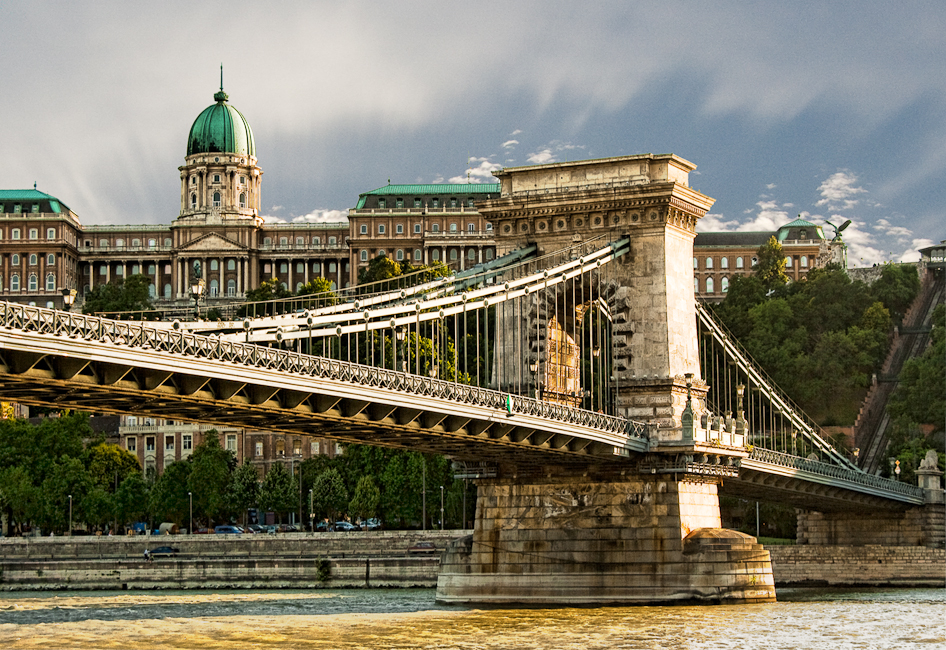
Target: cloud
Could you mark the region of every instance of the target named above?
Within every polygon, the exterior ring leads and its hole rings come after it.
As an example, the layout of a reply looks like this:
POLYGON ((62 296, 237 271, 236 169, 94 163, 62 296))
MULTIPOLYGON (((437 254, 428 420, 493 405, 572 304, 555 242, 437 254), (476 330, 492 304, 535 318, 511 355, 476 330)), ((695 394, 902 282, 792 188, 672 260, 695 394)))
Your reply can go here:
POLYGON ((557 160, 551 150, 547 148, 528 155, 527 160, 529 163, 536 164, 543 164, 557 162, 557 160))
POLYGON ((839 171, 827 178, 818 189, 823 198, 816 203, 817 206, 826 206, 834 210, 842 209, 849 210, 858 204, 857 200, 851 197, 867 192, 864 188, 854 186, 858 179, 855 175, 845 171, 839 171))
POLYGON ((449 179, 448 183, 495 183, 499 181, 493 176, 493 172, 502 168, 502 165, 491 162, 486 158, 471 158, 469 162, 479 162, 477 166, 468 168, 466 175, 455 176, 449 179))
POLYGON ((304 215, 292 218, 292 223, 348 223, 348 212, 344 210, 322 209, 316 209, 304 215))
MULTIPOLYGON (((546 164, 558 162, 562 160, 559 154, 576 150, 583 150, 587 147, 583 145, 575 145, 557 140, 553 140, 542 148, 532 153, 527 156, 527 162, 534 164, 546 164)), ((569 157, 565 156, 566 160, 569 157)))
POLYGON ((508 135, 513 136, 514 136, 518 135, 522 133, 522 130, 518 129, 515 130, 508 135))
POLYGON ((509 140, 503 143, 501 147, 508 149, 513 148, 514 146, 519 144, 519 140, 509 140))

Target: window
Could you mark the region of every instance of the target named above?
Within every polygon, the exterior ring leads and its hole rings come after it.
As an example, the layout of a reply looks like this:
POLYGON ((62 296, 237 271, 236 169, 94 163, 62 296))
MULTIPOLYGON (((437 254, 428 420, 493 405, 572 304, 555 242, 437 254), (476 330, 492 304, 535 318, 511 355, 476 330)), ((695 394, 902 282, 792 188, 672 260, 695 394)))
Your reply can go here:
POLYGON ((218 271, 218 260, 214 259, 213 259, 209 261, 210 270, 213 271, 218 271))
POLYGON ((303 262, 297 262, 296 267, 296 273, 304 273, 305 269, 305 263, 303 262))
POLYGON ((279 272, 283 274, 288 273, 288 263, 284 262, 280 263, 279 272))
POLYGON ((699 268, 698 265, 698 260, 695 256, 693 259, 693 269, 696 270, 699 268))
POLYGON ((486 260, 489 261, 493 259, 494 257, 494 249, 490 249, 492 248, 486 250, 486 260))
POLYGON ((431 231, 434 233, 438 233, 439 231, 439 225, 438 223, 434 223, 431 227, 431 231))
POLYGON ((216 297, 219 293, 219 281, 215 278, 210 281, 210 286, 209 288, 211 297, 216 297))
POLYGON ((282 236, 284 237, 280 237, 279 242, 280 247, 287 247, 288 245, 288 237, 282 236))
POLYGON ((281 457, 285 455, 285 440, 276 440, 276 455, 281 457))
POLYGON ((134 437, 127 437, 126 440, 126 450, 133 453, 137 451, 137 439, 134 437))
POLYGON ((386 256, 386 253, 384 249, 379 249, 377 253, 378 258, 379 257, 386 256))
POLYGON ((397 261, 400 261, 404 259, 404 253, 402 249, 398 249, 396 252, 396 256, 395 256, 397 261))
POLYGON ((368 259, 368 251, 364 249, 361 252, 360 257, 361 261, 367 261, 368 259))
POLYGON ((741 270, 744 266, 742 257, 737 257, 736 260, 736 268, 741 270))
POLYGON ((759 258, 753 257, 751 261, 751 264, 753 267, 757 265, 758 263, 758 259, 759 258))
POLYGON ((450 249, 450 260, 455 262, 458 258, 458 254, 456 249, 450 249))
POLYGON ((56 290, 56 279, 54 273, 49 273, 46 277, 46 291, 51 292, 56 290))
POLYGON ((133 248, 137 248, 136 249, 140 247, 140 239, 134 239, 133 238, 132 243, 133 248))
POLYGON ((808 239, 807 230, 803 229, 802 229, 799 233, 799 239, 804 240, 808 239))
POLYGON ((165 452, 174 452, 174 435, 169 435, 165 437, 165 452))
POLYGON ((335 273, 336 271, 336 263, 331 261, 328 265, 328 272, 331 273, 335 273))
POLYGON ((29 265, 32 266, 36 266, 38 263, 38 258, 37 254, 34 253, 29 255, 29 265))
POLYGON ((38 290, 38 279, 36 273, 30 273, 28 280, 28 291, 34 292, 38 290))
POLYGON ((807 256, 801 256, 800 259, 800 265, 803 269, 808 267, 808 260, 807 256))
POLYGON ((396 201, 396 208, 400 209, 404 207, 404 202, 402 198, 397 198, 396 201))
POLYGON ((316 236, 312 237, 312 244, 315 245, 320 245, 321 242, 320 237, 316 236))
POLYGON ((239 179, 239 183, 242 185, 246 183, 246 179, 245 176, 240 176, 239 179))
POLYGON ((439 249, 433 249, 431 252, 431 259, 434 261, 439 261, 440 254, 439 249))
POLYGON ((417 234, 421 233, 421 229, 422 227, 420 223, 416 223, 415 225, 414 223, 414 233, 417 234))
POLYGON ((11 277, 11 281, 10 285, 11 291, 20 291, 20 278, 18 274, 14 273, 11 277))
POLYGON ((378 234, 385 234, 385 225, 383 224, 379 224, 378 227, 378 234))
POLYGON ((367 234, 367 228, 368 228, 366 224, 361 224, 360 227, 360 234, 367 234))
POLYGON ((472 233, 475 232, 475 224, 471 223, 469 223, 468 226, 468 232, 472 233))
POLYGON ((304 284, 300 281, 298 283, 297 281, 295 288, 295 292, 298 294, 300 292, 303 285, 304 284))
POLYGON ((154 264, 149 264, 147 268, 147 273, 150 275, 154 275, 156 271, 156 265, 154 264))
POLYGON ((220 207, 221 203, 221 196, 219 192, 214 192, 213 197, 213 207, 220 207))
POLYGON ((468 260, 472 262, 473 261, 475 261, 476 257, 476 251, 472 248, 468 250, 468 260))
POLYGON ((152 249, 156 248, 156 240, 154 239, 149 239, 148 242, 148 246, 151 250, 152 249))
POLYGON ((475 207, 474 206, 474 200, 472 197, 467 199, 467 206, 471 208, 475 207))
POLYGON ((149 283, 148 288, 148 293, 149 299, 152 299, 156 297, 156 289, 154 285, 149 283))
POLYGON ((492 231, 493 229, 493 224, 488 222, 486 225, 486 231, 492 231))
POLYGON ((305 243, 305 238, 303 237, 296 237, 295 241, 295 245, 299 247, 304 247, 305 243))
POLYGON ((164 286, 164 292, 163 290, 164 298, 166 299, 170 299, 172 290, 171 285, 170 283, 166 283, 164 286))
POLYGON ((182 434, 182 445, 181 447, 183 451, 188 451, 192 449, 193 445, 193 438, 192 434, 182 434))
POLYGON ((419 198, 415 198, 414 201, 414 207, 415 209, 423 207, 422 206, 422 200, 419 198))
POLYGON ((235 271, 236 269, 236 264, 234 259, 231 259, 227 260, 227 270, 230 271, 235 271))
POLYGON ((379 198, 378 203, 379 210, 380 209, 385 209, 386 207, 386 200, 383 198, 379 198))
POLYGON ((14 266, 19 266, 20 264, 20 255, 15 253, 11 255, 11 265, 14 266))
POLYGON ((197 205, 197 197, 196 193, 192 193, 190 199, 191 209, 196 209, 197 205))
POLYGON ((720 261, 720 268, 724 269, 728 269, 728 258, 726 257, 722 257, 720 261))
POLYGON ((255 443, 255 456, 260 458, 263 454, 263 444, 260 440, 255 443))
POLYGON ((220 175, 218 174, 214 174, 213 177, 213 182, 215 183, 219 183, 220 181, 220 175))
POLYGON ((272 239, 269 237, 265 237, 264 240, 263 245, 268 247, 272 245, 272 239))
POLYGON ((191 185, 196 185, 197 180, 195 175, 190 178, 190 181, 191 185))
POLYGON ((414 260, 419 262, 422 258, 422 253, 421 249, 415 249, 414 252, 414 260))
POLYGON ((404 230, 403 224, 398 223, 400 224, 396 224, 396 234, 403 234, 404 230))
POLYGON ((440 202, 439 198, 436 197, 431 200, 431 205, 433 208, 437 208, 440 206, 440 202))
POLYGON ((55 236, 56 232, 54 228, 47 228, 46 235, 47 240, 51 240, 55 239, 55 236))
POLYGON ((335 236, 331 236, 330 238, 329 236, 329 246, 335 246, 337 243, 337 239, 335 236))
POLYGON ((713 269, 713 258, 709 257, 705 259, 705 268, 708 269, 713 269))
POLYGON ((40 208, 39 204, 34 203, 31 207, 31 212, 34 213, 39 213, 40 209, 38 208, 40 208))
POLYGON ((50 266, 55 265, 55 255, 53 254, 48 254, 47 257, 46 262, 47 266, 50 266))
POLYGON ((151 436, 145 437, 146 447, 146 451, 155 452, 155 437, 151 436))
MULTIPOLYGON (((165 238, 164 241, 164 246, 169 248, 172 246, 172 242, 171 238, 165 238)), ((170 272, 170 271, 171 270, 167 271, 170 272)))
POLYGON ((710 294, 714 292, 714 281, 712 277, 710 277, 706 279, 706 293, 710 293, 710 294))
POLYGON ((456 232, 458 231, 458 227, 456 223, 451 223, 450 226, 450 232, 456 232))
POLYGON ((116 240, 116 248, 123 248, 124 244, 124 240, 119 238, 119 239, 116 240))
POLYGON ((313 273, 317 274, 321 272, 321 263, 319 262, 314 262, 312 266, 313 273))
POLYGON ((115 272, 117 276, 122 276, 124 271, 124 267, 120 265, 116 267, 115 272))
POLYGON ((699 279, 695 277, 694 278, 693 283, 693 287, 694 293, 699 293, 699 279))
POLYGON ((792 268, 792 257, 787 255, 786 260, 786 266, 787 270, 792 268))
POLYGON ((99 266, 100 270, 99 272, 100 276, 107 276, 108 272, 108 266, 106 263, 106 265, 99 266))
POLYGON ((450 201, 450 207, 452 208, 456 208, 457 206, 457 199, 455 198, 451 198, 450 201))
POLYGON ((246 194, 242 192, 239 196, 239 207, 242 208, 246 208, 246 194))
POLYGON ((301 440, 293 440, 293 454, 296 456, 301 456, 302 451, 302 444, 301 440))
POLYGON ((227 297, 234 297, 236 293, 236 281, 233 279, 229 279, 227 282, 227 297))
POLYGON ((22 212, 22 208, 20 204, 15 204, 14 207, 14 213, 20 213, 22 212))
POLYGON ((11 232, 11 239, 15 240, 19 240, 20 238, 20 229, 18 228, 13 228, 11 232))
POLYGON ((728 278, 724 277, 721 281, 721 292, 725 293, 728 292, 729 282, 728 278))

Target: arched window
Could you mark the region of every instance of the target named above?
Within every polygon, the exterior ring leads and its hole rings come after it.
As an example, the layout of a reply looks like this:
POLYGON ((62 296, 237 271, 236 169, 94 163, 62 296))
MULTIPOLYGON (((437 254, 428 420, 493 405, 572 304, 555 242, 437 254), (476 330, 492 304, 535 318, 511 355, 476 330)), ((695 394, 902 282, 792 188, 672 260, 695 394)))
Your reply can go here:
POLYGON ((286 282, 281 282, 280 285, 284 291, 288 291, 288 286, 286 282))
POLYGON ((20 264, 20 255, 15 253, 11 255, 11 265, 14 266, 19 266, 20 264))
POLYGON ((728 269, 728 258, 726 257, 722 257, 720 263, 721 268, 724 269, 728 269))
POLYGON ((196 193, 192 193, 190 199, 191 210, 192 209, 196 209, 197 205, 197 197, 196 193))
POLYGON ((166 299, 170 299, 172 294, 172 288, 170 283, 166 283, 164 286, 164 292, 163 290, 164 298, 166 299))
POLYGON ((239 196, 239 207, 242 208, 246 208, 246 194, 242 192, 239 196))
POLYGON ((227 297, 234 297, 236 294, 236 282, 233 278, 227 281, 227 297))
POLYGON ((415 249, 414 252, 414 260, 419 262, 422 258, 422 250, 420 249, 415 249))
POLYGON ((124 240, 121 238, 117 239, 116 240, 116 248, 120 249, 124 247, 124 240))
POLYGON ((38 279, 36 273, 31 273, 28 278, 28 291, 34 292, 38 290, 38 279))
POLYGON ((698 265, 698 260, 695 256, 693 259, 693 269, 695 270, 699 268, 698 265))
POLYGON ((710 277, 706 279, 706 293, 710 294, 714 292, 714 282, 712 277, 710 277))
POLYGON ((742 257, 737 257, 736 260, 736 269, 740 269, 744 268, 743 259, 742 257))
POLYGON ((298 294, 300 291, 303 285, 303 284, 301 281, 296 283, 295 292, 298 294))
POLYGON ((713 269, 713 259, 712 257, 708 257, 705 261, 705 268, 708 269, 713 269))
POLYGON ((51 240, 55 239, 55 229, 53 228, 48 228, 46 234, 47 240, 51 240))
POLYGON ((699 279, 695 277, 694 276, 693 285, 694 293, 699 293, 699 279))
POLYGON ((286 262, 282 262, 284 263, 280 263, 279 272, 284 274, 289 272, 288 271, 288 263, 286 262))
POLYGON ((155 285, 149 283, 148 288, 148 292, 149 298, 155 298, 156 296, 156 289, 155 285))
POLYGON ((11 281, 10 285, 11 291, 20 291, 20 279, 19 274, 14 273, 11 277, 11 281))
POLYGON ((787 256, 786 259, 786 268, 791 269, 793 264, 791 256, 787 256))
POLYGON ((475 249, 472 249, 472 248, 468 250, 468 260, 471 261, 475 261, 476 257, 476 253, 475 249))
POLYGON ((30 228, 32 229, 29 229, 29 239, 33 240, 38 239, 38 229, 34 228, 30 228))
POLYGON ((210 295, 215 298, 219 292, 219 284, 217 279, 212 279, 210 282, 210 295))
POLYGON ((404 258, 404 252, 401 248, 396 251, 396 260, 401 262, 404 258))
POLYGON ((212 259, 209 264, 210 266, 210 270, 213 271, 218 271, 219 263, 218 265, 218 260, 214 259, 212 259))
POLYGON ((721 281, 721 292, 725 293, 728 292, 729 282, 728 278, 724 277, 721 281))
POLYGON ((758 259, 759 258, 753 257, 751 261, 751 264, 753 267, 757 265, 758 263, 758 259))
POLYGON ((231 259, 227 260, 227 270, 230 271, 235 271, 236 269, 236 264, 234 259, 231 259))
POLYGON ((361 261, 367 261, 368 259, 368 251, 364 248, 361 252, 360 257, 361 261))
POLYGON ((455 262, 458 258, 457 250, 455 249, 450 249, 450 260, 455 262))
POLYGON ((384 249, 379 249, 377 253, 377 257, 387 256, 386 255, 386 253, 384 249))
POLYGON ((494 257, 494 249, 489 248, 491 249, 487 249, 486 254, 486 260, 489 261, 493 259, 494 257))
POLYGON ((213 197, 213 207, 220 207, 221 203, 221 196, 219 192, 214 192, 213 197))
POLYGON ((37 254, 34 253, 29 255, 29 265, 32 266, 36 266, 38 263, 38 258, 37 254))
POLYGON ((47 257, 46 264, 49 266, 55 265, 55 254, 48 254, 47 257))
POLYGON ((271 237, 265 237, 263 243, 264 246, 268 247, 272 245, 272 241, 271 237))
POLYGON ((433 249, 431 252, 431 259, 434 261, 439 261, 440 257, 440 253, 439 249, 433 249))
POLYGON ((800 261, 800 265, 803 269, 808 267, 808 260, 807 256, 801 256, 800 261))
POLYGON ((54 273, 48 273, 46 277, 46 291, 56 291, 56 278, 54 273))

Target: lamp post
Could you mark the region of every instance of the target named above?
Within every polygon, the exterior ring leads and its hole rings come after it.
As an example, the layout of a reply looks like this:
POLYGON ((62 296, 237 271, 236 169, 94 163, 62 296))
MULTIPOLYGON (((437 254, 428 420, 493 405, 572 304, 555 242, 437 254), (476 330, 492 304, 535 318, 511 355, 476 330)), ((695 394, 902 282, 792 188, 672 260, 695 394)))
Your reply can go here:
POLYGON ((900 473, 901 473, 900 462, 901 461, 897 460, 895 462, 895 469, 894 471, 896 476, 896 480, 899 481, 900 473))
POLYGON ((63 307, 64 311, 70 311, 73 304, 74 304, 77 293, 76 290, 63 288, 61 291, 63 298, 63 307))
POLYGON ((191 286, 191 293, 195 303, 195 310, 194 314, 195 320, 199 318, 199 301, 204 289, 204 280, 201 278, 195 278, 191 286))
POLYGON ((442 485, 440 486, 441 496, 441 507, 440 512, 441 516, 440 519, 441 527, 441 531, 445 530, 444 529, 444 486, 442 485))
MULTIPOLYGON (((68 495, 69 505, 69 523, 68 536, 72 537, 72 513, 73 499, 72 494, 68 495)), ((899 468, 898 471, 899 474, 899 468)))
POLYGON ((538 360, 534 360, 530 362, 529 368, 531 375, 534 388, 534 396, 536 400, 540 399, 537 375, 538 373, 538 360))
POLYGON ((310 488, 309 493, 309 502, 310 528, 311 532, 315 532, 315 527, 313 507, 313 490, 314 489, 310 488))
POLYGON ((406 335, 405 329, 403 327, 397 329, 395 335, 396 339, 394 355, 395 355, 395 367, 403 372, 407 373, 407 360, 403 345, 406 335), (400 368, 397 368, 397 358, 398 348, 401 348, 401 354, 402 360, 400 368))
POLYGON ((192 496, 192 492, 188 492, 189 502, 189 523, 188 534, 193 534, 193 509, 192 496))

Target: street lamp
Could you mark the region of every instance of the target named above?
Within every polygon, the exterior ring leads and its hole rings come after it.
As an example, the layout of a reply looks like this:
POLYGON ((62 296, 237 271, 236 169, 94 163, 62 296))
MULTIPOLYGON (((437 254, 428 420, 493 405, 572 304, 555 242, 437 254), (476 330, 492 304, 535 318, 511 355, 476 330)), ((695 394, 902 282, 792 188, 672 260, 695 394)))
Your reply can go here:
POLYGON ((895 468, 896 480, 899 481, 900 473, 901 473, 900 462, 899 460, 896 460, 895 464, 895 468))
MULTIPOLYGON (((72 505, 73 499, 72 494, 68 495, 69 505, 69 523, 68 536, 72 537, 72 505)), ((899 473, 899 468, 898 471, 899 473)))
POLYGON ((77 293, 76 290, 63 288, 61 291, 63 298, 63 305, 64 311, 70 311, 73 304, 74 304, 77 293))
POLYGON ((194 313, 195 319, 199 319, 199 304, 200 298, 204 290, 205 284, 203 278, 195 278, 190 288, 192 296, 195 302, 195 311, 194 313))
POLYGON ((539 394, 539 390, 537 377, 538 371, 538 360, 531 360, 529 367, 531 376, 534 388, 534 398, 538 400, 540 398, 539 394))
POLYGON ((314 489, 310 488, 309 493, 309 499, 310 505, 309 509, 310 519, 310 528, 311 532, 315 532, 315 528, 313 506, 313 490, 314 489))
POLYGON ((440 512, 441 516, 440 520, 441 526, 441 531, 445 530, 444 529, 444 486, 442 485, 440 486, 441 496, 441 507, 440 512))
POLYGON ((189 534, 193 534, 193 513, 192 496, 192 492, 188 492, 189 500, 189 534))

